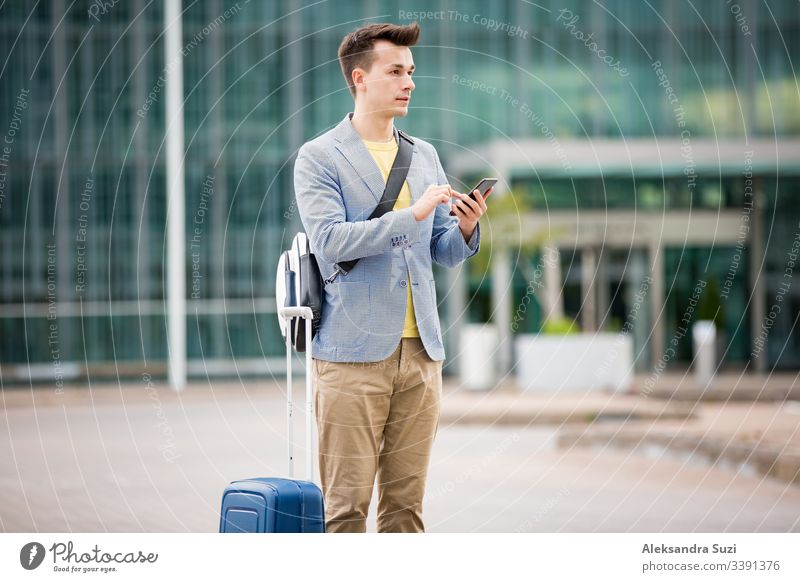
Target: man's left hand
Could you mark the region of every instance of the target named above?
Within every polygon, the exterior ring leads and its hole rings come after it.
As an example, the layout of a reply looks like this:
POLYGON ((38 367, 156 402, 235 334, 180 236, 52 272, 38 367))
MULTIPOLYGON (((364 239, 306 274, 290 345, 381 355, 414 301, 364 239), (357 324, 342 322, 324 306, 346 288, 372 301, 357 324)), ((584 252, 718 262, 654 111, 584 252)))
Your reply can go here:
MULTIPOLYGON (((471 198, 469 195, 453 191, 456 198, 456 203, 450 206, 458 219, 458 223, 465 240, 469 240, 480 218, 487 211, 487 206, 483 195, 477 190, 473 191, 475 199, 471 198)), ((491 189, 485 194, 488 195, 491 189)))

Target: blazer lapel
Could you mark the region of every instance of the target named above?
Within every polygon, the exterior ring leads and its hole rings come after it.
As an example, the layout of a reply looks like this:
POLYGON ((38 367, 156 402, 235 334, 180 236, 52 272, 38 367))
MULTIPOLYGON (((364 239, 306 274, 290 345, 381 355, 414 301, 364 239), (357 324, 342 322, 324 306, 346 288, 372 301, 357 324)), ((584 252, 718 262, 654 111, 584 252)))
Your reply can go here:
POLYGON ((375 198, 376 203, 380 201, 385 185, 381 172, 374 160, 367 150, 363 143, 358 139, 341 143, 336 146, 370 190, 375 198))
POLYGON ((413 147, 413 151, 412 160, 406 180, 410 191, 412 204, 420 198, 423 193, 424 183, 424 170, 422 167, 422 163, 421 158, 418 154, 418 147, 416 142, 413 147))
MULTIPOLYGON (((352 113, 348 113, 337 128, 336 136, 337 142, 336 148, 341 152, 367 186, 375 199, 376 205, 381 199, 386 185, 382 174, 372 156, 366 148, 360 136, 354 129, 350 120, 352 113)), ((420 190, 422 183, 422 170, 418 153, 418 147, 416 143, 412 146, 412 160, 406 180, 411 192, 412 202, 417 200, 423 194, 420 190)))

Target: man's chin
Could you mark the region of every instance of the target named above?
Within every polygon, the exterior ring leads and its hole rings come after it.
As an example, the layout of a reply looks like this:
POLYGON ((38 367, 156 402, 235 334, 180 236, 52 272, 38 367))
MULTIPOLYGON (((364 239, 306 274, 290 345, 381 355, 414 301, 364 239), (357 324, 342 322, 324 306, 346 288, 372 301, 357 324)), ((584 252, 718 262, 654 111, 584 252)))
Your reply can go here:
POLYGON ((404 117, 408 115, 408 106, 399 106, 394 108, 395 113, 395 117, 404 117))

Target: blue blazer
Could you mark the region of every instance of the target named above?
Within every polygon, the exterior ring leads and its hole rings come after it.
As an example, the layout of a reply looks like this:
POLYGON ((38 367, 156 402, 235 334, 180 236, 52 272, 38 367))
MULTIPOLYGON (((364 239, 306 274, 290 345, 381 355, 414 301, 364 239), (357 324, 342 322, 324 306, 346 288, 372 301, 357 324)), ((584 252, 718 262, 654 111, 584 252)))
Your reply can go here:
MULTIPOLYGON (((385 184, 383 176, 352 124, 350 112, 335 128, 304 144, 299 150, 294 167, 294 189, 300 217, 324 279, 335 273, 335 263, 360 258, 354 269, 325 286, 322 321, 312 343, 312 355, 317 359, 340 362, 375 362, 389 357, 399 344, 406 315, 408 287, 410 283, 417 325, 421 339, 431 360, 445 360, 445 353, 437 308, 436 284, 432 272, 432 261, 451 268, 480 251, 480 228, 478 224, 468 243, 464 239, 455 216, 449 216, 450 206, 440 204, 426 219, 417 222, 410 207, 389 212, 377 219, 367 220, 381 199, 385 184)), ((430 185, 442 185, 448 182, 435 148, 421 139, 414 137, 411 165, 406 180, 414 204, 430 185)))

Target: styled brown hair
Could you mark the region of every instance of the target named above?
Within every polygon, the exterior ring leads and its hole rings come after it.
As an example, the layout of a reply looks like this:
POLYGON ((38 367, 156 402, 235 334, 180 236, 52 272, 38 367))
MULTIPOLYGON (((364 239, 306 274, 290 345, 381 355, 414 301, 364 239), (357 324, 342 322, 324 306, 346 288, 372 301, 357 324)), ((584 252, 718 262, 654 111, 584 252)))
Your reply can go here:
POLYGON ((352 79, 352 71, 357 67, 369 71, 375 59, 373 48, 376 40, 386 40, 396 45, 408 47, 415 45, 419 39, 420 28, 417 22, 407 25, 396 25, 388 23, 378 23, 366 25, 357 29, 346 35, 342 41, 338 50, 338 56, 342 71, 351 93, 355 99, 356 91, 352 79))

